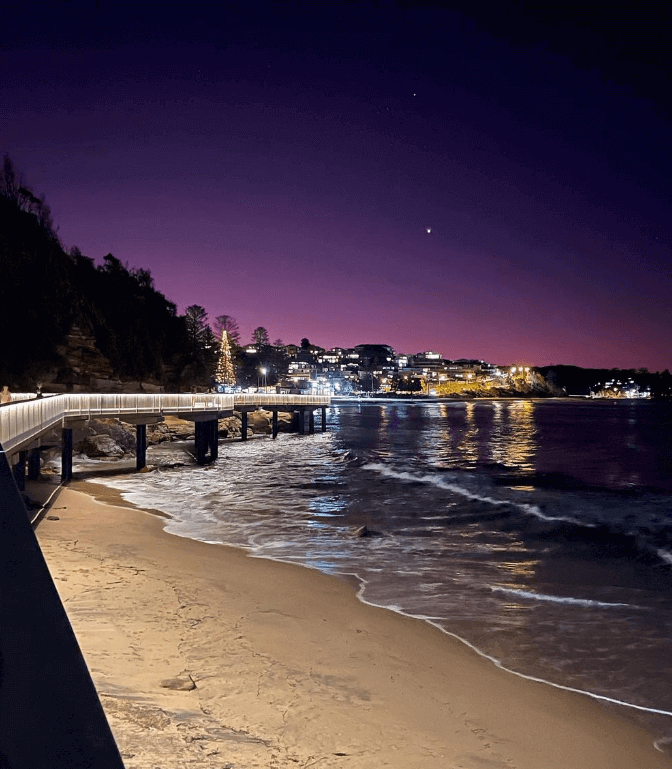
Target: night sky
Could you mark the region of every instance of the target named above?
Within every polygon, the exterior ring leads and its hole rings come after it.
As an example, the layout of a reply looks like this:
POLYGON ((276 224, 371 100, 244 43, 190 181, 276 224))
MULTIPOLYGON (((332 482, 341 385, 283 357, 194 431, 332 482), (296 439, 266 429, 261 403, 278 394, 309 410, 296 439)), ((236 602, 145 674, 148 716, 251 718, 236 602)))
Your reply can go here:
POLYGON ((346 1, 340 3, 210 4, 97 3, 3 4, 0 13, 0 153, 8 153, 35 193, 45 193, 65 248, 75 245, 98 262, 108 251, 131 266, 150 269, 156 285, 183 312, 189 304, 204 305, 211 319, 226 312, 238 320, 244 342, 258 324, 288 344, 304 338, 325 347, 387 342, 399 352, 438 351, 448 358, 480 358, 496 363, 672 368, 672 260, 670 252, 671 95, 664 41, 670 22, 665 11, 606 8, 601 16, 539 17, 522 3, 490 12, 346 1))

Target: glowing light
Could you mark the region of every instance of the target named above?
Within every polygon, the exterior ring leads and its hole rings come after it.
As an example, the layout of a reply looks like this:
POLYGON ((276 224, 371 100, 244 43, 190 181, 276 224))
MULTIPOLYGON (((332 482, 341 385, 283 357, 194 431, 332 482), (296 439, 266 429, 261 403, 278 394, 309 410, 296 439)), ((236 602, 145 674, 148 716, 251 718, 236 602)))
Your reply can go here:
POLYGON ((426 228, 426 230, 427 234, 431 234, 431 228, 427 227, 429 228, 426 228))

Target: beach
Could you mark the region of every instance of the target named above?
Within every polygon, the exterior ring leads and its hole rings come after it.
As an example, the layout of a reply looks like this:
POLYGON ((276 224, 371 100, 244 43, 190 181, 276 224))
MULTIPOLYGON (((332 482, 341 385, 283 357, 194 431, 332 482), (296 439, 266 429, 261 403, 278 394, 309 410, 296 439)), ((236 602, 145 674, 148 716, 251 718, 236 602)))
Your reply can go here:
POLYGON ((323 574, 317 570, 248 556, 244 551, 164 533, 164 517, 130 507, 114 489, 79 480, 58 492, 36 534, 95 682, 127 769, 178 767, 410 767, 517 767, 521 769, 670 767, 670 760, 654 748, 652 736, 618 712, 585 697, 524 679, 501 670, 452 637, 425 622, 361 603, 354 581, 323 574))

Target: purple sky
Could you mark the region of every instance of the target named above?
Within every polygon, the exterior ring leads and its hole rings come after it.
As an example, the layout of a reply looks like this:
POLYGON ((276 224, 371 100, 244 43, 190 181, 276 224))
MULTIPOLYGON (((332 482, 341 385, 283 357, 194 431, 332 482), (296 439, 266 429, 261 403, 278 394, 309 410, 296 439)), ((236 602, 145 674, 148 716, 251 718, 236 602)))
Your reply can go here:
POLYGON ((247 4, 212 17, 209 10, 169 14, 165 6, 101 4, 52 4, 44 14, 3 8, 6 32, 0 64, 0 153, 8 152, 35 192, 45 193, 65 247, 76 245, 98 262, 109 251, 132 267, 150 268, 157 287, 179 306, 202 304, 212 318, 225 312, 237 318, 245 342, 258 324, 267 327, 271 338, 297 343, 303 336, 324 347, 386 342, 400 352, 438 351, 448 358, 473 357, 499 363, 672 368, 672 261, 670 253, 670 81, 663 67, 662 19, 627 16, 564 21, 527 17, 506 8, 487 20, 428 7, 403 11, 399 4, 247 4))

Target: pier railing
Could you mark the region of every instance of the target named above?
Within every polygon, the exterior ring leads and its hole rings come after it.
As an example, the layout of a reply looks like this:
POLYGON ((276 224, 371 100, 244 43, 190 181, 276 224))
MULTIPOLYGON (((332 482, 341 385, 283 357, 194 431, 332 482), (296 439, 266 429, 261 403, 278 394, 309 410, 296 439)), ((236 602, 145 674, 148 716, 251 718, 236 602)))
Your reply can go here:
POLYGON ((250 393, 234 394, 234 408, 239 405, 244 406, 257 406, 261 408, 267 406, 271 407, 294 406, 298 407, 303 406, 321 407, 330 405, 330 396, 320 395, 302 395, 266 393, 250 393))

